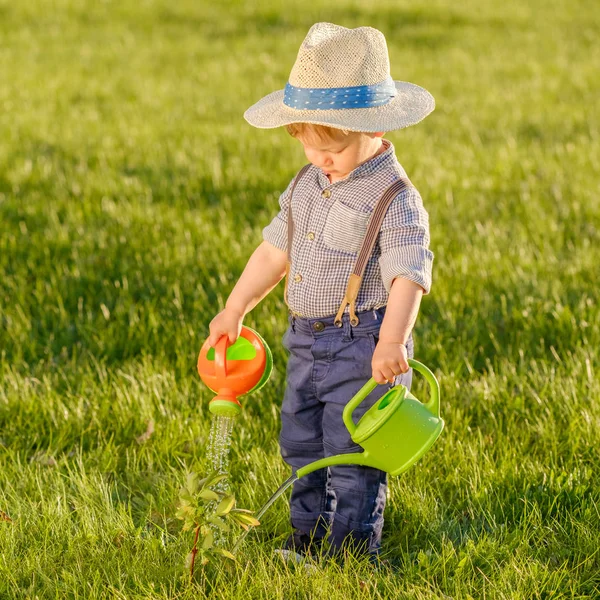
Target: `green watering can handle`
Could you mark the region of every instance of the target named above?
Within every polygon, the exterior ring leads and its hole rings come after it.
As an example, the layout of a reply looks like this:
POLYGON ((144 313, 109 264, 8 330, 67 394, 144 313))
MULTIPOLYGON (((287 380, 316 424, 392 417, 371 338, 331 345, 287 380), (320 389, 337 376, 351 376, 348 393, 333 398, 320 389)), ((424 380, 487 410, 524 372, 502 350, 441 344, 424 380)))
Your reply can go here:
POLYGON ((420 373, 427 381, 430 387, 430 392, 431 396, 429 401, 424 405, 433 415, 439 418, 440 416, 440 391, 439 384, 435 376, 431 370, 423 364, 413 359, 408 359, 409 366, 420 373))
MULTIPOLYGON (((440 393, 439 384, 436 378, 429 368, 417 361, 409 358, 408 361, 409 366, 420 373, 429 383, 431 396, 430 401, 423 406, 439 419, 440 414, 439 397, 440 393)), ((352 419, 352 414, 358 406, 378 385, 372 377, 346 405, 343 412, 343 420, 351 435, 355 434, 356 427, 352 419)))

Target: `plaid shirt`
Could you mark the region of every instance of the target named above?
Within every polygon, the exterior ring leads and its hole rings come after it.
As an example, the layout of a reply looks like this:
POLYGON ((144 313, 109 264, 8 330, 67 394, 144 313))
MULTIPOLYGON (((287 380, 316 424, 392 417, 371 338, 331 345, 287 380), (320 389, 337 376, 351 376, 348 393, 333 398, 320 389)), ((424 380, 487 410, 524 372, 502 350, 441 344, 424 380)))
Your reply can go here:
MULTIPOLYGON (((306 318, 319 318, 336 315, 344 296, 347 283, 357 258, 371 213, 386 188, 401 177, 406 177, 406 173, 396 158, 393 145, 387 140, 383 140, 387 150, 354 169, 346 179, 331 184, 321 168, 312 165, 299 181, 293 195, 292 211, 294 224, 290 274, 287 288, 289 306, 292 311, 306 318)), ((366 267, 356 303, 357 312, 379 308, 387 304, 393 278, 400 277, 416 282, 428 293, 430 289, 433 254, 428 248, 430 239, 428 217, 419 193, 414 187, 409 187, 398 194, 387 211, 375 247, 366 267)), ((281 211, 263 231, 263 238, 279 249, 287 252, 287 214, 294 177, 279 199, 281 211)))

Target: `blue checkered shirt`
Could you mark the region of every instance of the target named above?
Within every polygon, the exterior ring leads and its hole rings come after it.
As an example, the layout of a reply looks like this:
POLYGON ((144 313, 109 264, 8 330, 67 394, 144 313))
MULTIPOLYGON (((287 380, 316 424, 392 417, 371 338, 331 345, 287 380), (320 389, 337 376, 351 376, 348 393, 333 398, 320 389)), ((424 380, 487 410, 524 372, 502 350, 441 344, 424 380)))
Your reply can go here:
MULTIPOLYGON (((387 140, 383 140, 387 150, 354 169, 346 179, 331 184, 321 168, 313 166, 301 177, 294 191, 292 209, 294 228, 291 257, 291 266, 287 292, 290 310, 304 317, 317 318, 335 315, 344 297, 347 283, 357 258, 371 213, 386 188, 401 177, 406 177, 406 173, 396 158, 393 145, 387 140)), ((398 194, 388 209, 372 254, 366 266, 356 304, 357 312, 379 308, 387 304, 392 281, 398 276, 420 284, 426 293, 430 291, 433 254, 428 248, 430 239, 428 216, 419 193, 414 187, 410 186, 398 194)), ((281 250, 287 251, 287 214, 294 177, 279 199, 281 210, 263 232, 264 239, 281 250)))

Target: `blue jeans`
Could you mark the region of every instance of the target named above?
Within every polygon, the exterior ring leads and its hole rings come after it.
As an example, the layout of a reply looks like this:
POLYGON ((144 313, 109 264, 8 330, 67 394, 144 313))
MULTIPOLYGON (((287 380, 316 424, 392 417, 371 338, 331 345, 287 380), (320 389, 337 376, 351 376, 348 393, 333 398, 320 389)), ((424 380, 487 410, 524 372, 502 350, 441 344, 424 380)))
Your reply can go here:
MULTIPOLYGON (((341 329, 333 325, 334 318, 312 319, 290 317, 290 324, 283 338, 284 347, 288 350, 287 382, 281 413, 282 424, 280 438, 281 455, 294 471, 318 459, 344 453, 362 452, 362 448, 353 442, 342 420, 342 412, 347 403, 372 376, 371 362, 385 310, 381 309, 359 313, 359 326, 352 327, 345 313, 341 329)), ((387 487, 387 476, 385 472, 372 468, 354 465, 342 465, 316 471, 295 482, 290 499, 291 524, 294 528, 321 541, 330 530, 329 542, 337 549, 350 545, 370 553, 377 553, 380 547, 387 487)), ((353 413, 355 422, 392 386, 380 384, 353 413)), ((401 383, 410 389, 412 374, 411 370, 395 379, 394 385, 401 383)), ((412 336, 407 343, 408 357, 414 356, 412 336)))

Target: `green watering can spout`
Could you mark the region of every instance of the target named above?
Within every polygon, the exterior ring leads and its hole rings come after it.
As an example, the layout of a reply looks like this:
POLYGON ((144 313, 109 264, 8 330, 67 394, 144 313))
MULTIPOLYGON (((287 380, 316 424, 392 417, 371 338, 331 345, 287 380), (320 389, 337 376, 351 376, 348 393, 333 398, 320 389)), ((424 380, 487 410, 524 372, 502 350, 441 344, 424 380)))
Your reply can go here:
POLYGON ((352 413, 377 386, 375 379, 370 379, 348 403, 343 412, 343 420, 351 435, 353 441, 363 447, 364 452, 338 455, 321 459, 299 469, 296 474, 299 478, 319 469, 336 465, 351 464, 367 466, 382 470, 392 475, 398 475, 407 470, 422 457, 438 438, 444 426, 444 422, 440 415, 439 384, 433 373, 423 364, 413 359, 408 359, 409 366, 422 375, 430 385, 430 399, 424 405, 402 385, 394 387, 378 400, 364 415, 356 425, 352 418, 352 413))

